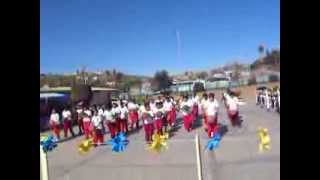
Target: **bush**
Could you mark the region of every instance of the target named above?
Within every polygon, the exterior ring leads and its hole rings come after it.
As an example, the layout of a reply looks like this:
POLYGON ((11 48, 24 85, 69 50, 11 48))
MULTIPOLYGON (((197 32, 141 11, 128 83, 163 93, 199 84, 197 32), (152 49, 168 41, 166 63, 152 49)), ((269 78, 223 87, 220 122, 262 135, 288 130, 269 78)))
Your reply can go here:
POLYGON ((87 85, 79 84, 75 84, 77 85, 73 85, 71 91, 71 98, 72 104, 75 104, 81 101, 83 101, 85 105, 88 105, 92 97, 92 95, 91 86, 87 85))

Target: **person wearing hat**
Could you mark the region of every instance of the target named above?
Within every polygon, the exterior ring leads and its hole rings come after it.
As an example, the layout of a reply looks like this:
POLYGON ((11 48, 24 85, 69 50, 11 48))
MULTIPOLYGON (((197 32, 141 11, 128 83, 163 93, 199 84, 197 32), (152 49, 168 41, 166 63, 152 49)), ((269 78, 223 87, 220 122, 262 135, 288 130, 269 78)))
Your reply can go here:
POLYGON ((208 137, 211 138, 215 135, 214 134, 218 131, 218 118, 219 104, 217 100, 215 99, 215 95, 214 93, 210 93, 209 95, 209 99, 207 107, 207 113, 206 111, 207 117, 208 137))
POLYGON ((53 110, 52 108, 52 114, 51 112, 49 123, 54 135, 57 139, 60 139, 60 119, 59 115, 54 108, 53 110))

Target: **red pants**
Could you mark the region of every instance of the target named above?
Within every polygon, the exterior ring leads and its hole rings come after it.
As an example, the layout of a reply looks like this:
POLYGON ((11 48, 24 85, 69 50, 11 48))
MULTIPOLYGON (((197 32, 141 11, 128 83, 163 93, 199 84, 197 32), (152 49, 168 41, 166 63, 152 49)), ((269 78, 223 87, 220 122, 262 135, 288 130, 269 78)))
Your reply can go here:
POLYGON ((163 124, 161 123, 163 123, 163 119, 161 118, 156 118, 155 121, 155 125, 157 132, 157 133, 162 135, 162 128, 163 124))
POLYGON ((68 130, 70 130, 72 136, 74 136, 74 133, 72 128, 72 124, 70 120, 66 120, 65 118, 63 125, 64 129, 64 137, 67 138, 68 136, 68 130))
POLYGON ((114 138, 116 134, 117 130, 117 126, 116 122, 107 122, 107 125, 112 139, 113 138, 114 138))
POLYGON ((126 119, 121 119, 117 122, 119 122, 119 128, 120 132, 124 132, 122 133, 127 132, 128 132, 128 124, 126 119))
POLYGON ((204 126, 206 130, 208 127, 208 117, 205 113, 204 116, 204 126))
POLYGON ((87 122, 83 122, 84 128, 84 132, 85 136, 87 139, 91 136, 92 136, 91 122, 89 121, 87 122))
POLYGON ((192 127, 191 127, 193 119, 193 115, 191 114, 190 114, 183 116, 184 126, 184 127, 189 133, 191 131, 192 127))
POLYGON ((145 139, 147 142, 152 140, 153 130, 154 132, 154 127, 152 123, 148 124, 144 124, 145 138, 145 139))
POLYGON ((53 132, 53 133, 56 137, 56 138, 60 139, 60 125, 53 122, 51 124, 51 128, 53 132))
POLYGON ((235 126, 237 124, 239 112, 237 111, 228 111, 228 115, 231 122, 232 126, 235 126))
POLYGON ((133 125, 136 124, 136 127, 138 130, 139 126, 139 116, 138 112, 130 112, 129 114, 130 124, 131 122, 130 128, 133 129, 133 125))
POLYGON ((192 109, 192 113, 194 117, 194 120, 197 119, 198 115, 198 105, 194 105, 192 109))
POLYGON ((175 112, 176 114, 175 110, 172 110, 167 113, 167 118, 166 116, 167 121, 170 126, 173 126, 174 122, 175 124, 176 116, 175 112))
POLYGON ((207 131, 209 139, 210 138, 212 138, 214 134, 218 131, 217 118, 217 116, 212 116, 207 118, 211 120, 209 120, 207 125, 208 127, 208 131, 207 131))
POLYGON ((79 131, 80 132, 84 132, 84 127, 82 118, 78 118, 77 123, 78 123, 79 131))
POLYGON ((102 130, 103 129, 96 129, 93 131, 95 131, 93 139, 93 143, 95 144, 99 142, 102 143, 104 142, 104 136, 102 130))

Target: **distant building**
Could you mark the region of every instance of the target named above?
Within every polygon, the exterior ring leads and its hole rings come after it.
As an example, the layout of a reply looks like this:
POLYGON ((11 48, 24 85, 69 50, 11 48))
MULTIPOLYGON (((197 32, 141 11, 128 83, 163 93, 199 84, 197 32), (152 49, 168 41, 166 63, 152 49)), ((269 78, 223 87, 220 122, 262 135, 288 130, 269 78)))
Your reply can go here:
POLYGON ((185 81, 173 81, 173 82, 170 88, 173 92, 192 92, 194 87, 194 84, 198 82, 203 83, 205 88, 205 81, 203 80, 197 79, 199 80, 185 81))
POLYGON ((144 95, 151 95, 152 94, 151 83, 150 81, 146 80, 144 80, 141 85, 141 94, 144 95))
POLYGON ((226 88, 230 86, 230 82, 229 78, 225 77, 212 77, 214 78, 209 78, 206 80, 205 87, 206 90, 221 88, 226 88))

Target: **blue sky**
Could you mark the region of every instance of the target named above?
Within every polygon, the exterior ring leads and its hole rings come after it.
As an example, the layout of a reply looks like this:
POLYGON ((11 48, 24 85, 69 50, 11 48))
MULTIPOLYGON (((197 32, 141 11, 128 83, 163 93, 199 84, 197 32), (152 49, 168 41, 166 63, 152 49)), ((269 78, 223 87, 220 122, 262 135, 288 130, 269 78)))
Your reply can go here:
POLYGON ((268 48, 280 48, 280 4, 279 0, 161 0, 41 0, 40 28, 40 72, 45 73, 69 73, 84 65, 90 70, 105 69, 117 69, 130 74, 153 75, 156 70, 165 69, 173 74, 190 70, 206 70, 235 60, 246 63, 254 61, 258 56, 257 46, 262 43, 268 48))

